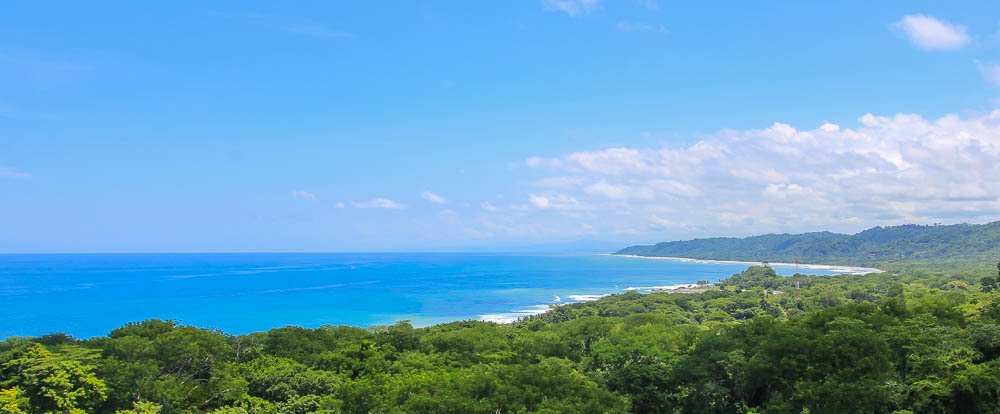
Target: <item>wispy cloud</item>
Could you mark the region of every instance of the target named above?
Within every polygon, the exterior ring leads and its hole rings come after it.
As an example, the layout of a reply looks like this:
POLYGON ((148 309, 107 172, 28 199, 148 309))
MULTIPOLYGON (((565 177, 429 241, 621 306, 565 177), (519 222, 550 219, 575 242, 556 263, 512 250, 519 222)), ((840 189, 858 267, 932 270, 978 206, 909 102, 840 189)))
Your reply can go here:
POLYGON ((332 28, 327 26, 304 18, 281 16, 253 13, 241 13, 230 15, 253 25, 297 35, 322 38, 343 38, 352 36, 350 33, 332 28))
POLYGON ((424 191, 419 194, 421 198, 432 203, 439 204, 446 204, 447 200, 440 196, 432 192, 428 191, 424 191))
POLYGON ((370 200, 358 202, 353 201, 350 203, 352 207, 367 209, 404 209, 406 206, 393 200, 385 198, 375 198, 370 200))
POLYGON ((310 192, 303 190, 296 190, 291 193, 292 197, 297 199, 309 201, 317 201, 317 196, 310 192))
POLYGON ((546 10, 562 12, 570 16, 578 16, 591 13, 600 7, 600 0, 542 0, 542 5, 546 10))
POLYGON ((892 24, 892 27, 905 33, 911 42, 918 47, 925 50, 954 50, 959 49, 970 43, 972 39, 966 32, 965 26, 953 24, 947 21, 923 14, 916 14, 912 15, 906 15, 900 20, 892 24))
POLYGON ((499 210, 496 206, 489 202, 484 201, 480 203, 480 207, 484 210, 490 212, 495 212, 499 210))
POLYGON ((8 167, 4 167, 0 166, 0 178, 27 178, 31 176, 27 173, 14 168, 8 167))

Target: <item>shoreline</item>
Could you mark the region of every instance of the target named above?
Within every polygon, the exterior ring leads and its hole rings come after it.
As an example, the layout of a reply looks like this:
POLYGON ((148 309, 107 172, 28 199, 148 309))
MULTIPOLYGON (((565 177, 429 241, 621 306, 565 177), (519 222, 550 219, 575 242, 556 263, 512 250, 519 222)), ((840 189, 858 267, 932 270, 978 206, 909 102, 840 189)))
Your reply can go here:
MULTIPOLYGON (((533 316, 547 312, 554 306, 598 300, 606 296, 632 291, 643 293, 666 292, 696 287, 696 283, 681 283, 672 285, 656 286, 631 286, 623 288, 619 291, 603 294, 569 295, 567 300, 559 300, 544 304, 538 304, 508 312, 478 315, 477 320, 503 324, 515 323, 523 317, 533 316)), ((780 262, 768 262, 768 264, 786 267, 793 267, 797 266, 804 269, 814 269, 834 271, 843 274, 861 275, 873 273, 886 273, 880 269, 856 266, 820 264, 800 264, 780 262)), ((765 262, 752 261, 700 259, 666 256, 647 256, 604 253, 599 253, 598 256, 611 256, 641 259, 666 260, 680 262, 714 264, 732 264, 761 265, 765 262)), ((714 286, 715 282, 709 285, 714 286)))
MULTIPOLYGON (((813 264, 777 262, 766 262, 770 265, 774 265, 792 267, 796 266, 807 269, 820 269, 841 272, 838 274, 847 274, 860 275, 872 273, 885 273, 885 271, 880 269, 857 266, 822 264, 813 264)), ((764 261, 714 260, 716 259, 700 259, 680 257, 664 256, 646 256, 626 254, 603 253, 598 255, 631 258, 661 260, 667 260, 681 262, 733 264, 763 265, 764 261)))

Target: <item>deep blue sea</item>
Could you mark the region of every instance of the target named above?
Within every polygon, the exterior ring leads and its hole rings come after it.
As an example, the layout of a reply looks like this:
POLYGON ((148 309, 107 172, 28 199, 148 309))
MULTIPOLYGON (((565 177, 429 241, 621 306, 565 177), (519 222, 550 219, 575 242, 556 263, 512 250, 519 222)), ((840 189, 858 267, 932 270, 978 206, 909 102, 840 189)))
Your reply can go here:
MULTIPOLYGON (((329 324, 368 326, 410 320, 417 326, 467 319, 504 321, 546 309, 549 305, 588 300, 632 289, 647 291, 652 287, 692 283, 703 279, 714 282, 746 268, 746 264, 673 261, 602 255, 547 255, 407 253, 355 253, 253 254, 78 254, 0 255, 0 338, 62 332, 83 338, 103 335, 127 322, 153 318, 178 320, 182 323, 239 334, 289 325, 313 327, 329 324)), ((794 274, 795 266, 774 266, 780 274, 794 274)), ((831 274, 835 270, 810 268, 802 273, 831 274)))

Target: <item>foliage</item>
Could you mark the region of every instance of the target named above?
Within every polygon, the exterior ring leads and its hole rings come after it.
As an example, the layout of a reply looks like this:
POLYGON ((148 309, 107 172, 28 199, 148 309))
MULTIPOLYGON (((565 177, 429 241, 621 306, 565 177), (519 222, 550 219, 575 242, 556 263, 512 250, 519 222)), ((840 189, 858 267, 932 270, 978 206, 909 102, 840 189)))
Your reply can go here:
POLYGON ((23 414, 28 412, 29 402, 27 397, 23 396, 21 390, 17 388, 12 388, 10 389, 0 389, 0 413, 7 414, 23 414))
POLYGON ((405 322, 368 328, 326 326, 315 329, 292 327, 239 336, 154 320, 130 324, 99 338, 78 340, 62 335, 10 339, 0 344, 0 406, 3 413, 52 412, 143 413, 578 413, 916 412, 939 413, 996 412, 1000 406, 1000 291, 990 288, 993 271, 959 275, 928 269, 889 274, 781 277, 767 266, 754 266, 696 294, 630 292, 587 303, 563 305, 509 325, 467 320, 417 329, 405 322))

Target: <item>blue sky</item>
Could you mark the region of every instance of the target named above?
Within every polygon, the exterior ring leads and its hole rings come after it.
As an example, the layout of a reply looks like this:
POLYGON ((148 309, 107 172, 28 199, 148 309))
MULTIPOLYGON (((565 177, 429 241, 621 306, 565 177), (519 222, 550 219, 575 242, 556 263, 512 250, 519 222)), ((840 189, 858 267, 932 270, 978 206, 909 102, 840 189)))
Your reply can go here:
POLYGON ((196 2, 142 3, 20 2, 7 4, 0 16, 0 252, 273 251, 495 249, 592 239, 624 244, 703 236, 818 230, 854 231, 882 224, 982 221, 1000 219, 1000 65, 1000 2, 986 1, 924 2, 754 2, 708 3, 654 1, 548 0, 508 2, 196 2))

